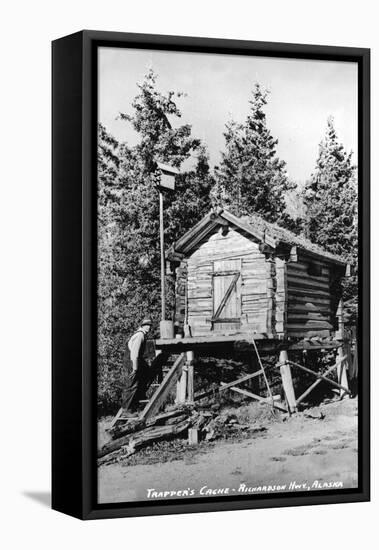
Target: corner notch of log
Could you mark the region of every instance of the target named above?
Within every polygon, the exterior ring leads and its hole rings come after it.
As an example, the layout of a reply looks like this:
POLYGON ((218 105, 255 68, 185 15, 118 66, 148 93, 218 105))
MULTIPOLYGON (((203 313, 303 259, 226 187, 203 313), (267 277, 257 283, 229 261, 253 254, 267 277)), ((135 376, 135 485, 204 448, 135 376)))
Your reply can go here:
POLYGON ((290 251, 289 260, 291 262, 298 262, 298 251, 297 246, 292 246, 290 251))

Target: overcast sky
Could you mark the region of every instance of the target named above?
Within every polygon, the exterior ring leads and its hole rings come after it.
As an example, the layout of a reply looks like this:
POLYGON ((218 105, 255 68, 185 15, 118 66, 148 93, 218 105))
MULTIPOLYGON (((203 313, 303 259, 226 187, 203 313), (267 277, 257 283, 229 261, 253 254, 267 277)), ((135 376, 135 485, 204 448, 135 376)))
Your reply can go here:
POLYGON ((306 180, 313 171, 318 151, 318 145, 325 132, 327 117, 333 114, 339 138, 348 150, 353 150, 355 163, 357 148, 357 64, 353 63, 207 54, 112 48, 99 48, 99 119, 118 140, 134 144, 139 139, 128 123, 115 119, 119 112, 132 112, 131 103, 138 91, 136 83, 142 81, 145 73, 151 66, 158 75, 157 88, 164 92, 170 90, 186 92, 187 96, 177 100, 183 119, 175 121, 175 125, 191 123, 193 135, 202 139, 208 147, 212 166, 220 162, 220 153, 224 148, 223 132, 226 121, 232 118, 242 123, 248 113, 250 93, 255 81, 271 90, 266 111, 268 125, 274 137, 278 139, 278 155, 286 162, 289 176, 297 182, 306 180))

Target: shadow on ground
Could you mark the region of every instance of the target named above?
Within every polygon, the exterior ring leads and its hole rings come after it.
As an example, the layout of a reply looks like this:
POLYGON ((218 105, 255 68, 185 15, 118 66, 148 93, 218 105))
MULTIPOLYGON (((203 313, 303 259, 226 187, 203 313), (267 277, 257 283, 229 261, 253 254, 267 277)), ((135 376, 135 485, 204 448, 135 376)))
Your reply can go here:
POLYGON ((27 497, 44 506, 50 507, 51 505, 51 493, 46 491, 24 491, 22 494, 27 497))

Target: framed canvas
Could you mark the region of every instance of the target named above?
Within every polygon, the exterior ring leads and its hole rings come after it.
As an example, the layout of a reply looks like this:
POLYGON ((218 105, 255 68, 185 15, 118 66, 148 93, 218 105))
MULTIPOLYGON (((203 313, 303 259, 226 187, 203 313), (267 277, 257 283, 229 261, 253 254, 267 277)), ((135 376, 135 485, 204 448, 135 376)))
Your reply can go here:
POLYGON ((83 519, 365 501, 369 500, 370 461, 369 302, 370 53, 368 49, 88 31, 84 31, 53 41, 53 293, 52 508, 83 519))

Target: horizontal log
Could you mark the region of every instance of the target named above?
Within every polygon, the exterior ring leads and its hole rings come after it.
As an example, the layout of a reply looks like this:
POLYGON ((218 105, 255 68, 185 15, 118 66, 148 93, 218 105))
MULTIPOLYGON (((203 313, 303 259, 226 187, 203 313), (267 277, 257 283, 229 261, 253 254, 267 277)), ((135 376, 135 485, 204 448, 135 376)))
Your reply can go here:
POLYGON ((188 294, 192 292, 196 292, 198 290, 210 292, 212 293, 212 287, 213 289, 212 281, 210 278, 209 281, 196 281, 188 282, 188 294))
POLYGON ((254 276, 247 276, 243 271, 242 274, 242 281, 244 285, 249 285, 253 286, 259 284, 263 284, 267 285, 267 278, 262 276, 258 276, 252 277, 254 276))
POLYGON ((179 408, 174 410, 166 412, 161 413, 153 417, 146 421, 146 427, 149 427, 163 423, 169 420, 179 416, 183 414, 183 410, 179 408))
POLYGON ((208 272, 204 272, 198 273, 194 271, 189 272, 187 279, 188 279, 188 282, 192 284, 197 282, 198 281, 204 284, 205 283, 209 283, 209 281, 212 281, 213 272, 210 269, 208 272))
POLYGON ((253 285, 249 284, 243 284, 241 288, 241 292, 243 296, 251 296, 255 298, 258 295, 262 295, 267 294, 267 287, 265 282, 260 282, 258 283, 253 285))
POLYGON ((290 313, 292 314, 287 314, 287 321, 289 325, 294 324, 303 325, 303 323, 306 323, 310 321, 321 322, 325 322, 330 323, 330 317, 325 315, 316 315, 312 313, 311 314, 307 316, 304 314, 294 314, 290 313))
POLYGON ((143 429, 145 426, 145 421, 138 418, 134 419, 128 419, 127 421, 121 417, 117 423, 109 428, 109 432, 112 436, 113 439, 132 434, 136 431, 143 429), (124 421, 126 423, 121 423, 124 421))
POLYGON ((188 293, 188 298, 189 300, 198 299, 207 299, 212 300, 213 298, 212 293, 210 289, 204 289, 198 288, 200 289, 193 290, 189 290, 188 293))
POLYGON ((234 276, 235 274, 241 272, 234 269, 232 270, 214 270, 213 273, 213 277, 226 276, 234 276))
POLYGON ((289 276, 287 279, 287 286, 290 288, 300 288, 305 289, 309 288, 311 290, 323 290, 330 293, 330 285, 329 281, 319 281, 315 282, 311 281, 306 277, 293 277, 289 276))
POLYGON ((264 308, 267 303, 267 290, 266 292, 258 294, 257 295, 252 293, 241 293, 241 300, 243 304, 249 304, 247 303, 257 304, 261 304, 264 308))
POLYGON ((330 273, 330 269, 327 264, 321 261, 321 262, 309 260, 310 259, 302 260, 301 258, 296 262, 292 262, 288 264, 287 263, 288 270, 299 272, 307 274, 311 263, 317 265, 321 266, 321 273, 324 274, 328 275, 330 273))
POLYGON ((112 452, 126 446, 125 452, 125 456, 129 456, 138 450, 151 443, 172 437, 172 436, 177 435, 188 429, 192 422, 191 418, 175 424, 174 424, 146 429, 131 435, 116 440, 112 442, 112 451, 109 450, 110 445, 108 443, 108 449, 106 446, 101 449, 98 454, 98 458, 103 457, 112 452))
POLYGON ((329 314, 333 313, 332 312, 331 308, 327 306, 321 307, 319 307, 315 305, 312 307, 306 304, 302 304, 298 303, 300 304, 288 304, 287 311, 288 309, 288 313, 294 314, 299 313, 309 313, 311 312, 320 314, 324 315, 329 314))
POLYGON ((307 285, 311 284, 317 287, 324 287, 329 288, 330 282, 328 277, 318 277, 307 275, 301 276, 303 275, 296 275, 292 273, 287 273, 287 282, 289 286, 296 285, 307 285))
POLYGON ((300 269, 298 263, 290 263, 288 264, 287 265, 287 273, 293 275, 306 278, 309 277, 321 278, 323 277, 329 279, 331 273, 327 270, 322 270, 317 274, 313 274, 308 272, 308 268, 304 269, 301 267, 300 269))
MULTIPOLYGON (((318 336, 321 337, 326 337, 330 336, 331 332, 329 329, 317 329, 319 330, 311 329, 306 329, 300 330, 296 329, 292 329, 287 326, 287 335, 292 338, 306 338, 318 336)), ((320 348, 324 347, 321 344, 320 348)))
POLYGON ((196 296, 189 299, 188 300, 189 307, 193 304, 194 304, 198 307, 204 305, 207 307, 211 304, 212 304, 212 299, 208 298, 204 298, 196 295, 196 296))
POLYGON ((204 261, 200 262, 195 261, 191 260, 193 261, 189 261, 187 271, 189 272, 187 273, 198 274, 212 272, 213 270, 213 262, 209 261, 205 263, 204 261))
POLYGON ((287 320, 287 326, 288 330, 299 330, 306 329, 304 330, 313 329, 331 329, 334 327, 326 320, 306 320, 302 323, 293 323, 290 317, 287 320))
MULTIPOLYGON (((209 317, 213 315, 213 308, 204 309, 194 309, 190 308, 188 312, 188 316, 192 321, 193 322, 198 322, 196 319, 200 317, 207 319, 209 317)), ((191 323, 190 323, 188 324, 193 324, 191 323)), ((206 322, 205 320, 204 323, 206 322)))
POLYGON ((262 277, 266 275, 267 271, 266 265, 265 264, 255 263, 251 263, 247 264, 243 263, 242 266, 241 271, 247 276, 258 277, 262 277))
POLYGON ((327 290, 323 289, 313 290, 314 289, 296 287, 296 288, 292 287, 289 291, 290 295, 295 296, 301 296, 308 297, 311 299, 317 298, 318 297, 322 299, 326 299, 330 300, 331 293, 327 290))
POLYGON ((329 288, 321 288, 321 287, 317 289, 297 286, 297 287, 292 286, 288 286, 287 289, 288 297, 298 297, 307 296, 313 300, 317 300, 318 298, 322 300, 326 299, 330 300, 331 292, 329 288))
POLYGON ((328 298, 315 297, 311 297, 296 295, 291 292, 289 292, 288 297, 288 301, 289 305, 306 304, 308 303, 317 307, 318 306, 329 306, 330 304, 330 299, 328 298))
POLYGON ((241 318, 225 318, 220 317, 216 318, 211 318, 207 319, 207 321, 215 323, 232 323, 237 324, 241 323, 241 318))

